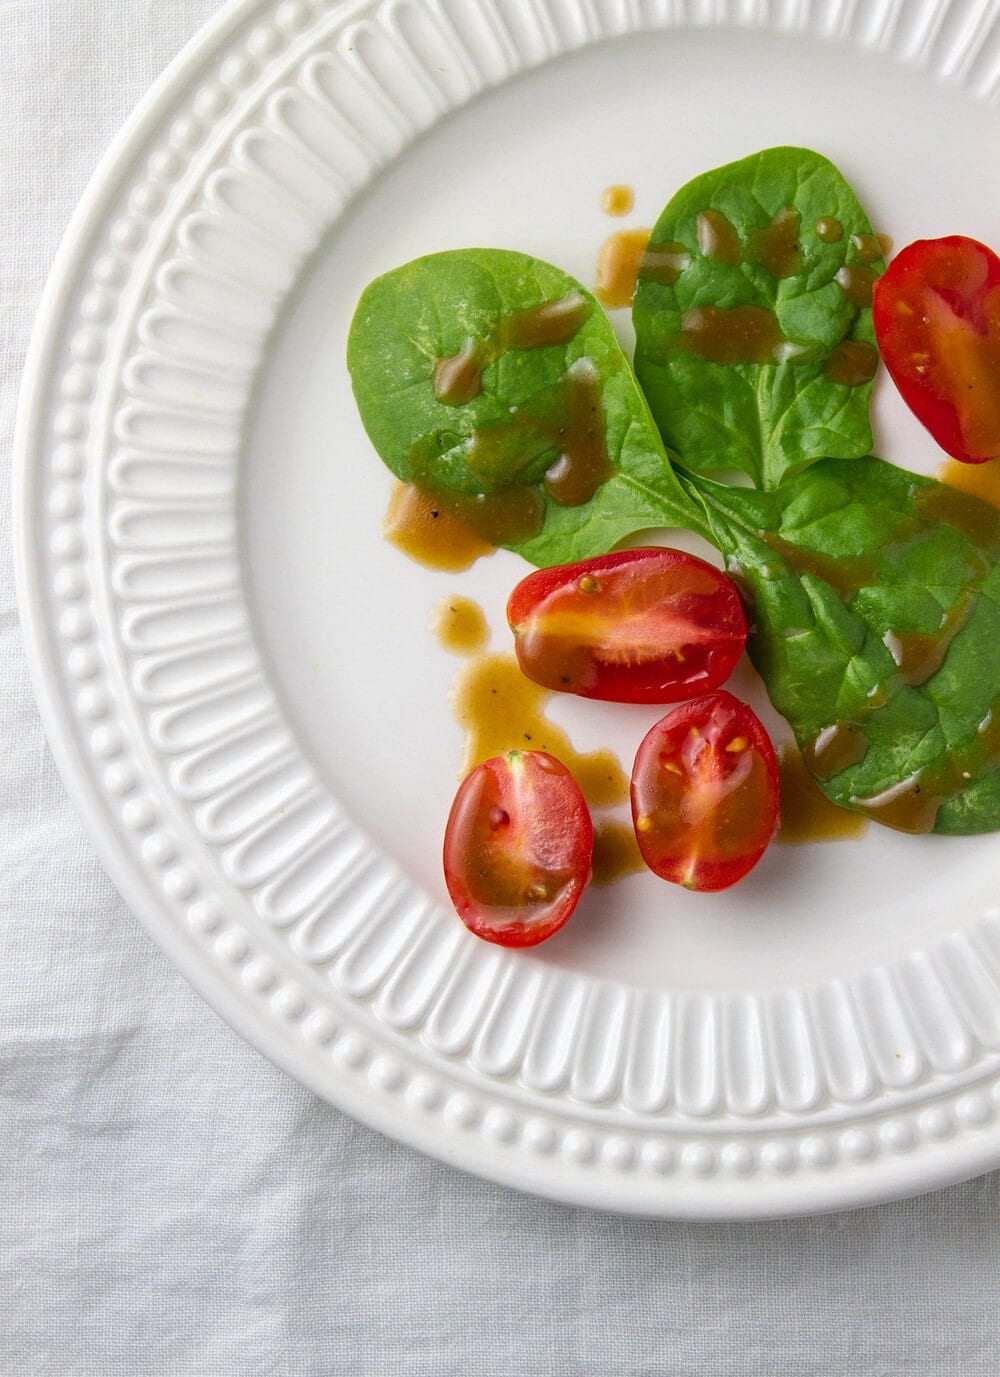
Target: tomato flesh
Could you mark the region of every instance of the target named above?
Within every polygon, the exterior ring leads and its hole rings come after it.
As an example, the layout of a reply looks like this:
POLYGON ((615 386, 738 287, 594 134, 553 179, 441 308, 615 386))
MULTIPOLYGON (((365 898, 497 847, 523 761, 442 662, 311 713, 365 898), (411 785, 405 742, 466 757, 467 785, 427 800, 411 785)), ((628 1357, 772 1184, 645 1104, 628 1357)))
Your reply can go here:
POLYGON ((451 809, 445 835, 443 859, 446 884, 453 903, 465 926, 482 939, 509 947, 534 946, 557 932, 573 913, 590 878, 593 847, 593 824, 578 785, 564 765, 544 751, 511 751, 483 762, 462 782, 451 809))
POLYGON ((912 243, 895 257, 874 288, 873 319, 882 357, 905 402, 949 455, 966 463, 980 463, 1000 456, 1000 258, 985 245, 961 235, 912 243))
POLYGON ((663 717, 640 743, 631 781, 632 814, 639 850, 647 866, 660 877, 694 890, 716 892, 738 882, 756 865, 774 835, 779 819, 779 782, 777 757, 766 731, 752 709, 723 690, 686 702, 663 717))
POLYGON ((599 700, 638 703, 668 703, 720 686, 729 677, 745 646, 747 623, 736 587, 724 574, 697 557, 675 550, 652 547, 621 551, 580 562, 535 571, 514 588, 506 611, 520 668, 527 677, 548 688, 599 700))

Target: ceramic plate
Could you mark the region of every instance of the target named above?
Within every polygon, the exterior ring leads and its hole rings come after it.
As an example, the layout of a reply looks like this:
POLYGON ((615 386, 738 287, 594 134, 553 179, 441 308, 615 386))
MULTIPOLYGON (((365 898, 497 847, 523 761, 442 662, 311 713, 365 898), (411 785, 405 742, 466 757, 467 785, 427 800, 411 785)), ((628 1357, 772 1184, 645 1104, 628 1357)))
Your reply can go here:
MULTIPOLYGON (((557 1199, 628 1211, 705 1219, 833 1209, 917 1191, 1000 1165, 1000 841, 905 837, 872 827, 860 841, 773 848, 749 881, 720 897, 689 895, 641 874, 589 893, 570 927, 538 952, 517 955, 476 942, 450 913, 439 869, 440 841, 462 750, 447 698, 457 665, 428 630, 437 603, 457 591, 480 602, 502 647, 504 598, 524 566, 502 553, 458 577, 421 571, 379 536, 390 484, 356 417, 343 360, 347 324, 364 283, 418 253, 471 244, 523 248, 591 281, 597 247, 614 226, 599 210, 603 187, 626 182, 637 190, 632 225, 651 224, 674 189, 696 173, 773 144, 807 144, 834 158, 894 242, 958 231, 996 242, 1000 223, 1000 135, 1000 3, 970 0, 235 0, 170 69, 117 140, 76 214, 48 288, 27 374, 19 437, 18 555, 25 626, 52 746, 108 866, 141 918, 203 997, 273 1060, 351 1114, 454 1165, 557 1199)), ((581 748, 612 745, 627 763, 653 713, 573 702, 552 708, 581 748)), ((877 403, 880 452, 924 471, 938 462, 931 445, 883 387, 877 403)), ((749 669, 737 689, 761 701, 749 669)))

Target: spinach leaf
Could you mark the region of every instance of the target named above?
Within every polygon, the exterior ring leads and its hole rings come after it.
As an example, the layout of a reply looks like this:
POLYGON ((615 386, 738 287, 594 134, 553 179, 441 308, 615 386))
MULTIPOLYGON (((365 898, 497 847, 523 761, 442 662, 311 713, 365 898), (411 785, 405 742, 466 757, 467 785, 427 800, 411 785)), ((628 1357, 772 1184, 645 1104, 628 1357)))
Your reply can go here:
POLYGON ((790 722, 808 765, 831 800, 902 830, 968 834, 1000 828, 1000 554, 1000 512, 956 490, 869 457, 852 461, 822 460, 772 493, 730 488, 699 478, 696 488, 729 566, 752 590, 756 624, 747 648, 774 705, 790 722))
POLYGON ((861 457, 870 451, 869 398, 878 361, 870 308, 872 282, 884 268, 882 250, 858 201, 836 167, 816 153, 796 148, 775 148, 698 177, 676 193, 657 222, 640 271, 633 312, 637 341, 634 367, 664 439, 694 471, 740 470, 767 490, 815 459, 861 457))
POLYGON ((462 250, 426 256, 377 279, 364 291, 351 326, 347 360, 362 421, 382 459, 397 476, 424 488, 493 543, 513 548, 539 566, 603 553, 630 532, 650 526, 684 526, 708 534, 700 508, 691 502, 666 459, 658 431, 605 313, 590 293, 561 270, 523 254, 498 250, 462 250))

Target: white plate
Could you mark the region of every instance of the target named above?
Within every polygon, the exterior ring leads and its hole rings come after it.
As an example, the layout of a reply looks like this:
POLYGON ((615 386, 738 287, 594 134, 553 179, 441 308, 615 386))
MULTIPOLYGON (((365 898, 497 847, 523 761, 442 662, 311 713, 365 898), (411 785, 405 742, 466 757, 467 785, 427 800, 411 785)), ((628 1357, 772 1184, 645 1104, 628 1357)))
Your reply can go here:
MULTIPOLYGON (((519 561, 501 554, 460 579, 422 572, 379 539, 389 481, 360 428, 343 363, 345 331, 360 289, 375 274, 427 250, 482 243, 524 248, 590 280, 596 247, 612 226, 597 207, 605 184, 632 182, 644 224, 688 176, 774 143, 805 143, 831 155, 896 242, 950 231, 1000 239, 1000 118, 1000 4, 973 0, 686 0, 235 0, 170 69, 118 139, 78 211, 50 281, 28 368, 19 433, 18 555, 25 626, 52 745, 111 872, 150 930, 205 998, 272 1059, 352 1114, 453 1164, 554 1198, 631 1211, 707 1219, 829 1209, 914 1192, 1000 1165, 1000 933, 996 839, 905 838, 873 827, 862 842, 773 849, 747 883, 717 898, 684 894, 643 875, 590 895, 566 932, 535 954, 511 954, 474 941, 448 911, 437 860, 461 745, 446 699, 455 667, 427 626, 439 597, 458 588, 483 602, 496 629, 519 561)), ((626 761, 649 714, 572 702, 559 709, 583 745, 615 744, 626 761)), ((880 447, 890 458, 930 467, 933 447, 883 391, 880 447)))

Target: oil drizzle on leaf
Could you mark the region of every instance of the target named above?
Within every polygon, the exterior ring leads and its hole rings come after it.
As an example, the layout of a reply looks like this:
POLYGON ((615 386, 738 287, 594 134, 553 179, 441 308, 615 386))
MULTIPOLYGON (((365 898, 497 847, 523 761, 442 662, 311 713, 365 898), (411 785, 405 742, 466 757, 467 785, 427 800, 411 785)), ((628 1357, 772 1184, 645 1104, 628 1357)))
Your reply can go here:
POLYGON ((968 464, 949 458, 935 473, 938 480, 956 489, 978 498, 1000 510, 1000 460, 991 460, 981 464, 968 464))

